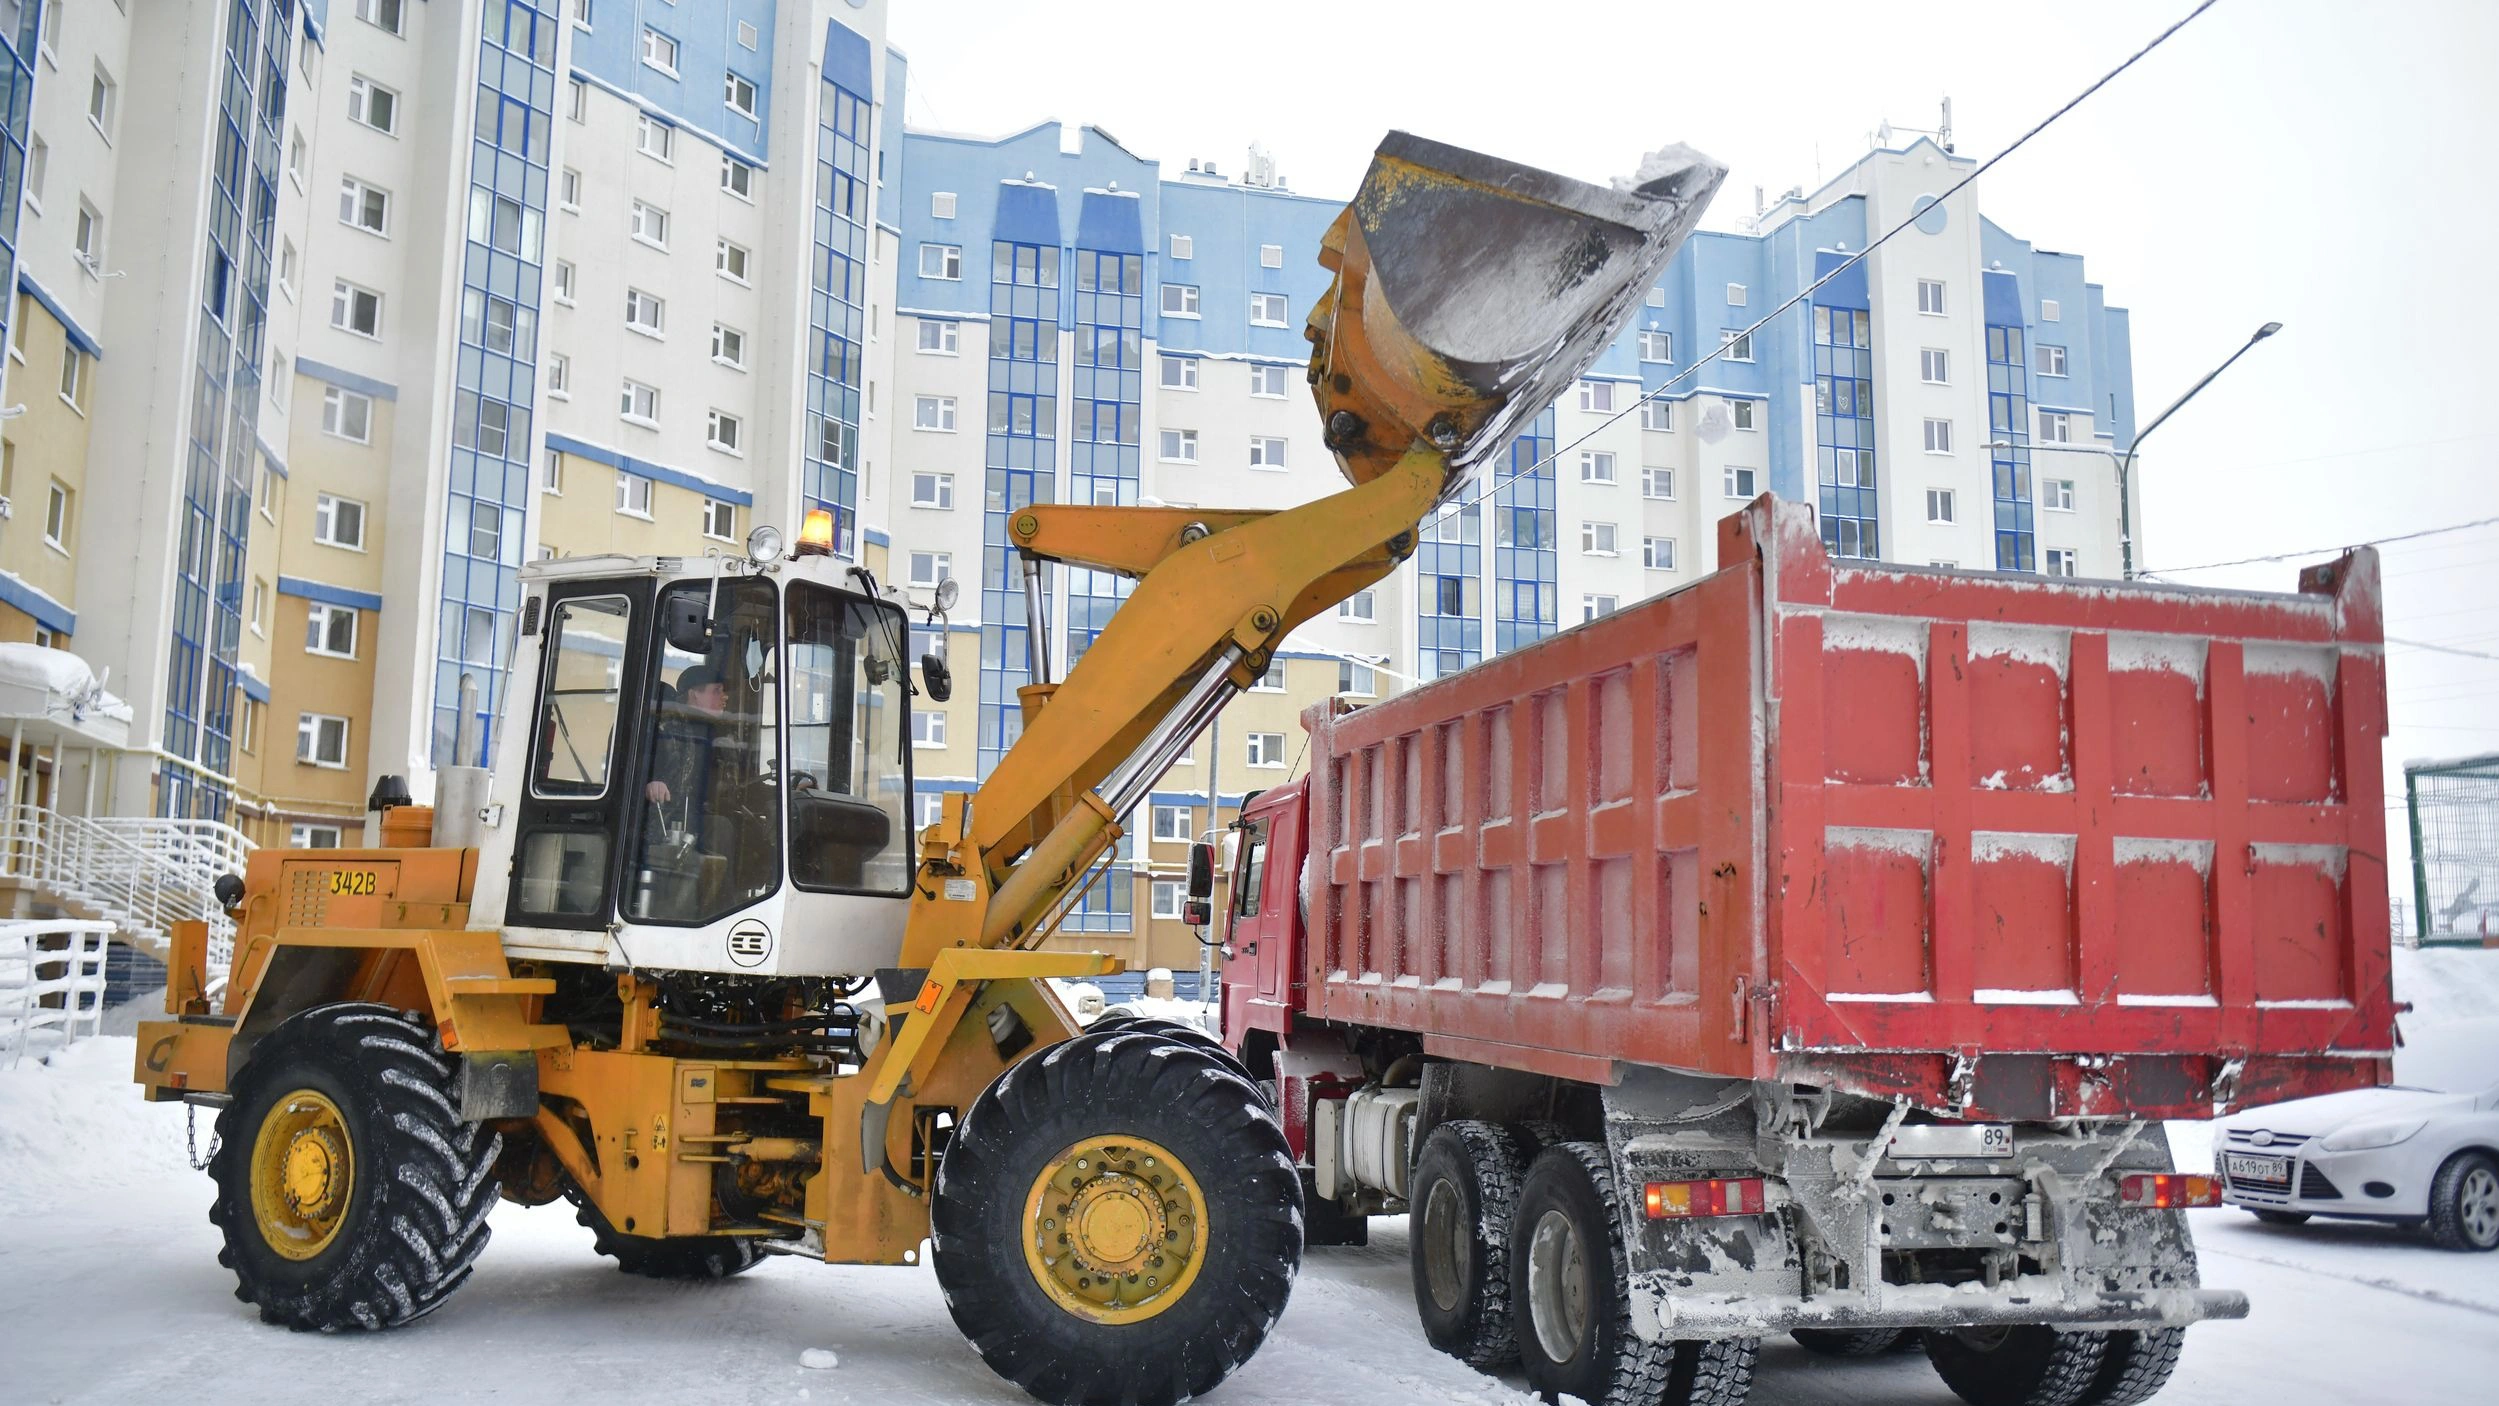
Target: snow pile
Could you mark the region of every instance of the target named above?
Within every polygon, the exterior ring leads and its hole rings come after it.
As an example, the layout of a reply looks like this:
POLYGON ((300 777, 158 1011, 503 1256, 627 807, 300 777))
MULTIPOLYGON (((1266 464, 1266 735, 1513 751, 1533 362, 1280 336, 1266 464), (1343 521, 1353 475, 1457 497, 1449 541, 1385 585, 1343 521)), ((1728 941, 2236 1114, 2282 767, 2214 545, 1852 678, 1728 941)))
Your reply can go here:
MULTIPOLYGON (((128 1037, 98 1036, 75 1042, 39 1062, 31 1058, 12 1069, 0 1070, 0 1196, 0 1218, 41 1212, 63 1190, 136 1185, 184 1158, 184 1116, 180 1108, 147 1105, 132 1078, 136 1043, 128 1037)), ((210 1118, 201 1118, 200 1152, 208 1150, 210 1118)))
POLYGON ((1199 1028, 1211 1034, 1218 1033, 1220 1014, 1212 1004, 1140 995, 1113 1003, 1104 1014, 1126 1015, 1170 1021, 1199 1028))

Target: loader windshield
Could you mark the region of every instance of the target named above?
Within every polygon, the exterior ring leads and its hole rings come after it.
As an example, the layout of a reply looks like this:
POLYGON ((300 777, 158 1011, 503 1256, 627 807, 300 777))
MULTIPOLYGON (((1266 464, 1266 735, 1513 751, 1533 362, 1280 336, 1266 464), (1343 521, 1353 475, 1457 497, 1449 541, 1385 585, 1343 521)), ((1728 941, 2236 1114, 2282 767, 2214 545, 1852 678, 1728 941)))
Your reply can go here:
POLYGON ((627 915, 636 921, 678 924, 709 923, 771 895, 779 887, 778 612, 773 585, 760 577, 719 582, 684 581, 663 592, 661 609, 678 596, 710 609, 710 647, 696 654, 668 645, 659 650, 644 721, 648 762, 643 788, 638 858, 627 888, 627 915))
POLYGON ((900 611, 889 605, 799 581, 787 590, 790 734, 789 840, 791 881, 800 889, 899 895, 908 889, 909 708, 906 681, 907 622, 900 611))

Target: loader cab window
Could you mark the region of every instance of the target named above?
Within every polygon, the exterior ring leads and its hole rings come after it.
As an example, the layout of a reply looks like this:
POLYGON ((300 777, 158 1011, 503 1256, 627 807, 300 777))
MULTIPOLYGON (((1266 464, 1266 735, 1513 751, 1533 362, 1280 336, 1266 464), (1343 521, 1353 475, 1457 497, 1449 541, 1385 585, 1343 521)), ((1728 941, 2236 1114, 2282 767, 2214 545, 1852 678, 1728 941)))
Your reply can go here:
POLYGON ((646 763, 640 789, 634 858, 626 877, 624 916, 636 922, 685 925, 708 924, 773 894, 780 883, 779 612, 773 583, 752 577, 711 581, 679 582, 661 593, 656 619, 667 620, 671 601, 682 596, 708 605, 712 625, 708 649, 694 654, 655 640, 654 675, 640 719, 646 763))
POLYGON ((524 920, 572 926, 605 921, 612 854, 613 777, 618 761, 624 691, 633 654, 633 603, 623 594, 590 594, 558 598, 550 611, 528 797, 524 801, 511 907, 524 920))
POLYGON ((1247 823, 1242 833, 1243 857, 1240 876, 1235 885, 1234 903, 1235 915, 1242 918, 1257 917, 1261 910, 1261 897, 1271 821, 1264 816, 1247 823))
POLYGON ((900 896, 909 889, 910 710, 907 689, 907 617, 892 605, 798 581, 787 592, 790 733, 789 840, 792 882, 800 889, 900 896))

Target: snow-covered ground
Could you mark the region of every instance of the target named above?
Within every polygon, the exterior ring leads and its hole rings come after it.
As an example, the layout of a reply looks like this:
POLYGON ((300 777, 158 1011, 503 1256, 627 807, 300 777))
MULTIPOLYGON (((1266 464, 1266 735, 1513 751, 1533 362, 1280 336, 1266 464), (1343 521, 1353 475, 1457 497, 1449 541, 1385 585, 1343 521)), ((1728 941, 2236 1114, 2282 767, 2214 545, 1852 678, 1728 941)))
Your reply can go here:
MULTIPOLYGON (((621 1389, 639 1399, 681 1396, 713 1403, 881 1400, 926 1406, 1027 1400, 991 1375, 955 1333, 928 1270, 841 1268, 778 1259, 725 1284, 681 1285, 627 1278, 596 1257, 566 1208, 501 1207, 474 1279, 434 1316, 389 1335, 323 1338, 268 1328, 232 1296, 232 1276, 217 1265, 206 1178, 185 1163, 182 1109, 142 1104, 128 1081, 132 1042, 105 1036, 0 1075, 0 1402, 19 1403, 193 1399, 211 1403, 572 1402, 621 1389), (807 1349, 830 1349, 837 1367, 802 1367, 807 1349)), ((2449 1255, 2402 1231, 2322 1222, 2285 1230, 2220 1210, 2197 1218, 2206 1282, 2249 1292, 2251 1319, 2197 1327, 2163 1406, 2487 1400, 2499 1373, 2499 1255, 2449 1255)), ((1368 1250, 1314 1250, 1270 1344, 1211 1400, 1233 1406, 1431 1402, 1527 1406, 1521 1380, 1481 1376, 1428 1349, 1413 1318, 1402 1219, 1377 1219, 1368 1250)), ((1766 1345, 1753 1399, 1764 1406, 1942 1406, 1955 1401, 1915 1353, 1871 1361, 1822 1360, 1778 1341, 1766 1345)), ((2399 954, 2399 992, 2414 1003, 2415 1051, 2457 1044, 2499 1070, 2499 953, 2399 954)), ((2186 1158, 2201 1149, 2200 1128, 2174 1129, 2186 1158)))

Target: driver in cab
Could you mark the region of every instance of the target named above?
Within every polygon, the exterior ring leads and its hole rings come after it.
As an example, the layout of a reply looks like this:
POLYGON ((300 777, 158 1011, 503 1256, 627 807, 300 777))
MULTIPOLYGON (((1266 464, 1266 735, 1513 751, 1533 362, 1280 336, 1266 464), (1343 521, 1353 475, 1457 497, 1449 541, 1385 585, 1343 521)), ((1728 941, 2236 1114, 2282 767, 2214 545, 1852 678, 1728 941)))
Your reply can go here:
POLYGON ((736 784, 734 759, 722 753, 741 751, 728 710, 729 691, 723 670, 709 662, 687 666, 676 679, 673 698, 663 697, 654 725, 649 778, 643 790, 653 812, 645 835, 641 917, 678 921, 693 919, 708 906, 704 890, 718 882, 720 868, 734 864, 738 842, 732 817, 726 814, 727 790, 736 784))

